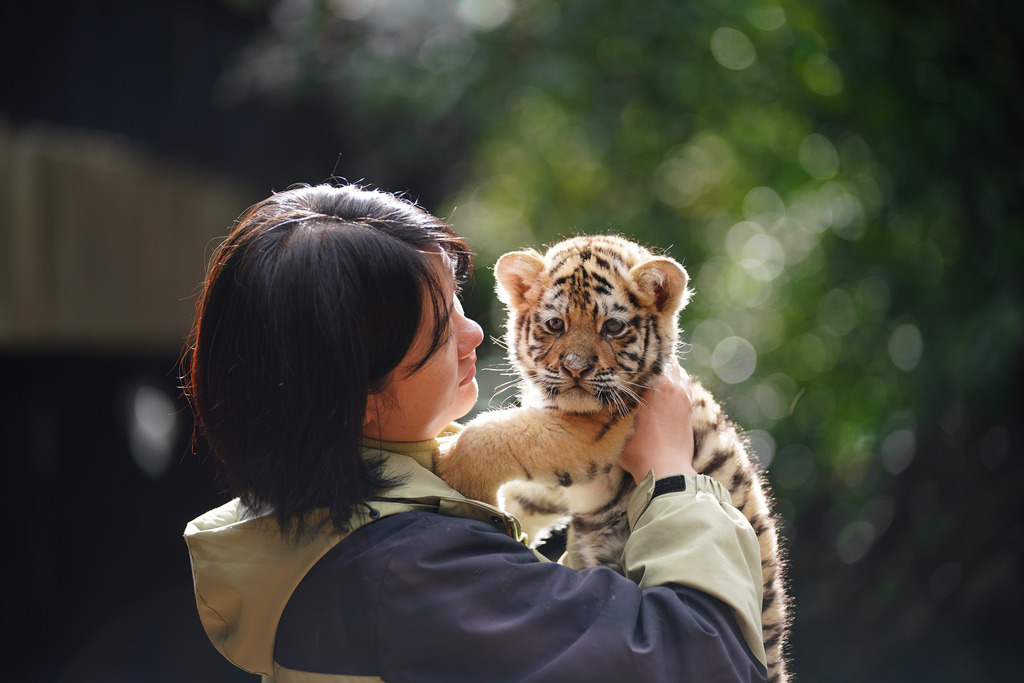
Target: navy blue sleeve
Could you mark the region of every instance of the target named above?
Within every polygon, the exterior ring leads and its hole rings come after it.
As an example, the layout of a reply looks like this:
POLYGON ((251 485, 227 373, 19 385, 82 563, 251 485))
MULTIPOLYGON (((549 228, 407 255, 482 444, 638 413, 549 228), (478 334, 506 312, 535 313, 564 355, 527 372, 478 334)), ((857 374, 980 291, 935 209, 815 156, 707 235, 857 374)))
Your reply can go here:
POLYGON ((765 681, 766 670, 749 651, 727 605, 705 594, 679 585, 643 590, 626 578, 604 567, 580 571, 541 561, 528 549, 484 523, 428 513, 405 513, 381 520, 359 530, 326 555, 308 574, 291 598, 279 625, 275 657, 285 667, 322 673, 379 676, 389 683, 432 683, 620 681, 765 681))

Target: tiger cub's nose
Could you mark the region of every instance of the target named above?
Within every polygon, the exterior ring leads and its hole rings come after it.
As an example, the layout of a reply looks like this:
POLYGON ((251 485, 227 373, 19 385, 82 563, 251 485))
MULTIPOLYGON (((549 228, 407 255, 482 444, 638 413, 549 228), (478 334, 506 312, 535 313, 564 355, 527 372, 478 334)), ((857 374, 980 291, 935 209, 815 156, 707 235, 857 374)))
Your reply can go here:
POLYGON ((589 361, 578 354, 571 353, 566 355, 563 361, 563 367, 569 374, 575 378, 580 379, 592 373, 594 369, 594 364, 589 361))

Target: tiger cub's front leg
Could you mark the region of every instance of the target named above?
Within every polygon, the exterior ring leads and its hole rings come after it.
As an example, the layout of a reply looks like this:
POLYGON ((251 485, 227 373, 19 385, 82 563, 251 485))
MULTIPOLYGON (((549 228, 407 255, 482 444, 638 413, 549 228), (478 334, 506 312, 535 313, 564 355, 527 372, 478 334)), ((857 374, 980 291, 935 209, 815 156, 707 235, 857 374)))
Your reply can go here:
POLYGON ((467 497, 496 505, 500 486, 512 480, 567 487, 573 484, 594 481, 612 468, 632 431, 634 418, 610 411, 583 415, 563 413, 555 409, 524 407, 483 413, 468 424, 461 432, 443 441, 435 462, 435 472, 450 485, 467 497))

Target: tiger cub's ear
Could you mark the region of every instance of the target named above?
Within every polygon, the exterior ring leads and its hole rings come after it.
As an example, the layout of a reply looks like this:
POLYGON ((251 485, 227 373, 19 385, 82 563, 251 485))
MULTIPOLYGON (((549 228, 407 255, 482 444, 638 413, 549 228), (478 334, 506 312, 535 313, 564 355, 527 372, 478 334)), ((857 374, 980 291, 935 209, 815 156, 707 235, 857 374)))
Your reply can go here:
POLYGON ((533 250, 527 250, 508 253, 499 258, 495 266, 496 289, 499 299, 504 303, 517 309, 526 304, 532 304, 536 299, 536 293, 531 297, 527 296, 544 268, 544 263, 539 253, 533 250))
POLYGON ((658 312, 674 313, 686 306, 693 292, 687 288, 688 275, 685 269, 675 260, 665 257, 655 257, 632 268, 630 274, 646 304, 654 306, 658 312))

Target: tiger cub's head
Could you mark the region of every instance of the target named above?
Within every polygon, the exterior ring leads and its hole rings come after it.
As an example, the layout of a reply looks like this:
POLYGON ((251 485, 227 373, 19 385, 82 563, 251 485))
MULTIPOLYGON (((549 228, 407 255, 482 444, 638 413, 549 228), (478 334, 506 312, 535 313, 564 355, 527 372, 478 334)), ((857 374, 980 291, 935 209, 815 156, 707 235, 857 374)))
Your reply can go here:
POLYGON ((592 413, 604 410, 628 411, 635 407, 637 395, 660 373, 664 364, 676 351, 678 313, 689 301, 688 276, 684 268, 672 258, 656 256, 643 247, 621 237, 601 235, 575 237, 552 246, 544 255, 532 250, 508 253, 501 257, 495 266, 498 294, 509 310, 507 337, 509 357, 524 379, 524 399, 573 413, 592 413))

